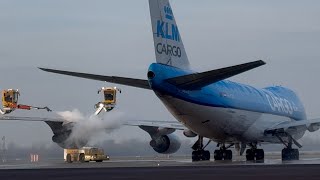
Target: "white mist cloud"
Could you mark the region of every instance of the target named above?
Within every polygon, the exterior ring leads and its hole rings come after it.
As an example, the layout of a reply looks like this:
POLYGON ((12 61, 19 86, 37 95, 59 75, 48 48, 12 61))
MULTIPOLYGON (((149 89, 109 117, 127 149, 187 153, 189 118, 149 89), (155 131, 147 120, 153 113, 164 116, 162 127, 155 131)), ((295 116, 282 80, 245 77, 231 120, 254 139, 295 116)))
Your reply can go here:
POLYGON ((304 134, 303 138, 299 141, 302 142, 303 145, 311 145, 315 146, 318 145, 319 147, 320 143, 320 131, 312 132, 306 131, 305 136, 304 134))
POLYGON ((97 136, 103 134, 108 134, 121 127, 124 121, 125 115, 124 113, 116 110, 111 111, 98 116, 92 115, 85 115, 75 108, 73 111, 68 111, 58 112, 57 114, 59 115, 68 121, 75 123, 72 129, 72 132, 69 138, 70 141, 77 142, 78 140, 85 139, 89 141, 93 139, 94 136, 97 136))

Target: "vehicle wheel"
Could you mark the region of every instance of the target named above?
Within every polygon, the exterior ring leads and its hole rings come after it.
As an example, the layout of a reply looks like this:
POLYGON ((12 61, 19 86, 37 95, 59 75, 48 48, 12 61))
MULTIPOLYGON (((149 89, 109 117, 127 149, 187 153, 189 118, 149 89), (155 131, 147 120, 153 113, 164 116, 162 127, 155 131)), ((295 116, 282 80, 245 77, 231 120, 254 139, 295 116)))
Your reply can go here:
POLYGON ((214 160, 222 160, 223 159, 223 155, 221 150, 215 150, 214 153, 214 160))
POLYGON ((103 162, 103 160, 96 160, 96 162, 103 162))
POLYGON ((246 160, 249 161, 254 161, 254 155, 255 157, 253 150, 251 149, 247 149, 246 152, 246 160))
POLYGON ((224 161, 225 160, 232 160, 232 151, 230 150, 225 150, 223 154, 224 161))
POLYGON ((79 156, 79 161, 83 163, 84 161, 85 163, 85 156, 82 152, 79 156))
POLYGON ((72 163, 72 161, 71 154, 67 154, 66 159, 66 160, 68 163, 72 163))

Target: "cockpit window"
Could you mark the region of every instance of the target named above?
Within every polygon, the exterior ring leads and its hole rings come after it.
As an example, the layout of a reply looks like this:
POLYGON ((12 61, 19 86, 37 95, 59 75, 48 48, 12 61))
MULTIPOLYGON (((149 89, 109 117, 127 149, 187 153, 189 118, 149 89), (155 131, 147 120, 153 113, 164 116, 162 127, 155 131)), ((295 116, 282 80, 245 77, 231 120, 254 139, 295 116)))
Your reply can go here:
POLYGON ((5 94, 5 101, 8 102, 12 102, 12 98, 9 94, 5 94))
POLYGON ((105 93, 105 100, 114 100, 114 94, 112 93, 105 93))
POLYGON ((18 96, 19 94, 15 92, 13 95, 14 99, 13 97, 13 102, 16 103, 17 103, 18 99, 18 96))

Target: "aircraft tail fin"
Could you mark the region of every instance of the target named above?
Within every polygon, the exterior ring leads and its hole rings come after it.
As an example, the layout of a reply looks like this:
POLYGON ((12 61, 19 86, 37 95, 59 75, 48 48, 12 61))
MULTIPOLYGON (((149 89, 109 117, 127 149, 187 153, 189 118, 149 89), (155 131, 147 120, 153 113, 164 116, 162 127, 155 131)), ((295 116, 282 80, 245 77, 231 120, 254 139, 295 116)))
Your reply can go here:
POLYGON ((150 11, 152 26, 153 35, 154 41, 154 45, 156 57, 156 62, 158 63, 176 67, 182 69, 189 69, 189 63, 187 55, 175 20, 172 9, 170 5, 169 0, 149 0, 150 11))

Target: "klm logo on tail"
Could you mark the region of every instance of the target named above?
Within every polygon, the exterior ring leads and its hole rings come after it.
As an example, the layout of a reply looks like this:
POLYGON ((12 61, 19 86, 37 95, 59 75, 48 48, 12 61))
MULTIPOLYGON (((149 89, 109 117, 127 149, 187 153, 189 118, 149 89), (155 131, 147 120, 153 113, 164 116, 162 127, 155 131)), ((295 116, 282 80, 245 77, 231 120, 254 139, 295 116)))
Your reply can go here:
POLYGON ((162 38, 171 40, 175 41, 180 42, 180 35, 178 29, 178 28, 175 24, 174 19, 173 12, 169 4, 163 7, 163 11, 166 19, 170 21, 172 21, 172 23, 166 22, 162 20, 158 20, 157 23, 157 37, 161 37, 162 38))
POLYGON ((177 25, 175 23, 173 13, 171 8, 169 4, 164 6, 163 5, 164 19, 158 19, 156 22, 156 36, 159 38, 171 40, 177 42, 175 43, 168 43, 170 42, 165 43, 159 42, 156 46, 156 50, 158 54, 164 54, 180 58, 182 56, 182 52, 180 47, 179 46, 179 42, 180 44, 181 40, 177 25))
POLYGON ((164 6, 164 10, 166 19, 171 20, 173 20, 173 13, 171 8, 170 5, 166 5, 168 6, 164 6))
POLYGON ((161 37, 162 38, 171 40, 175 41, 180 42, 180 35, 178 29, 178 27, 176 25, 168 23, 163 21, 159 20, 157 22, 157 37, 161 37))

